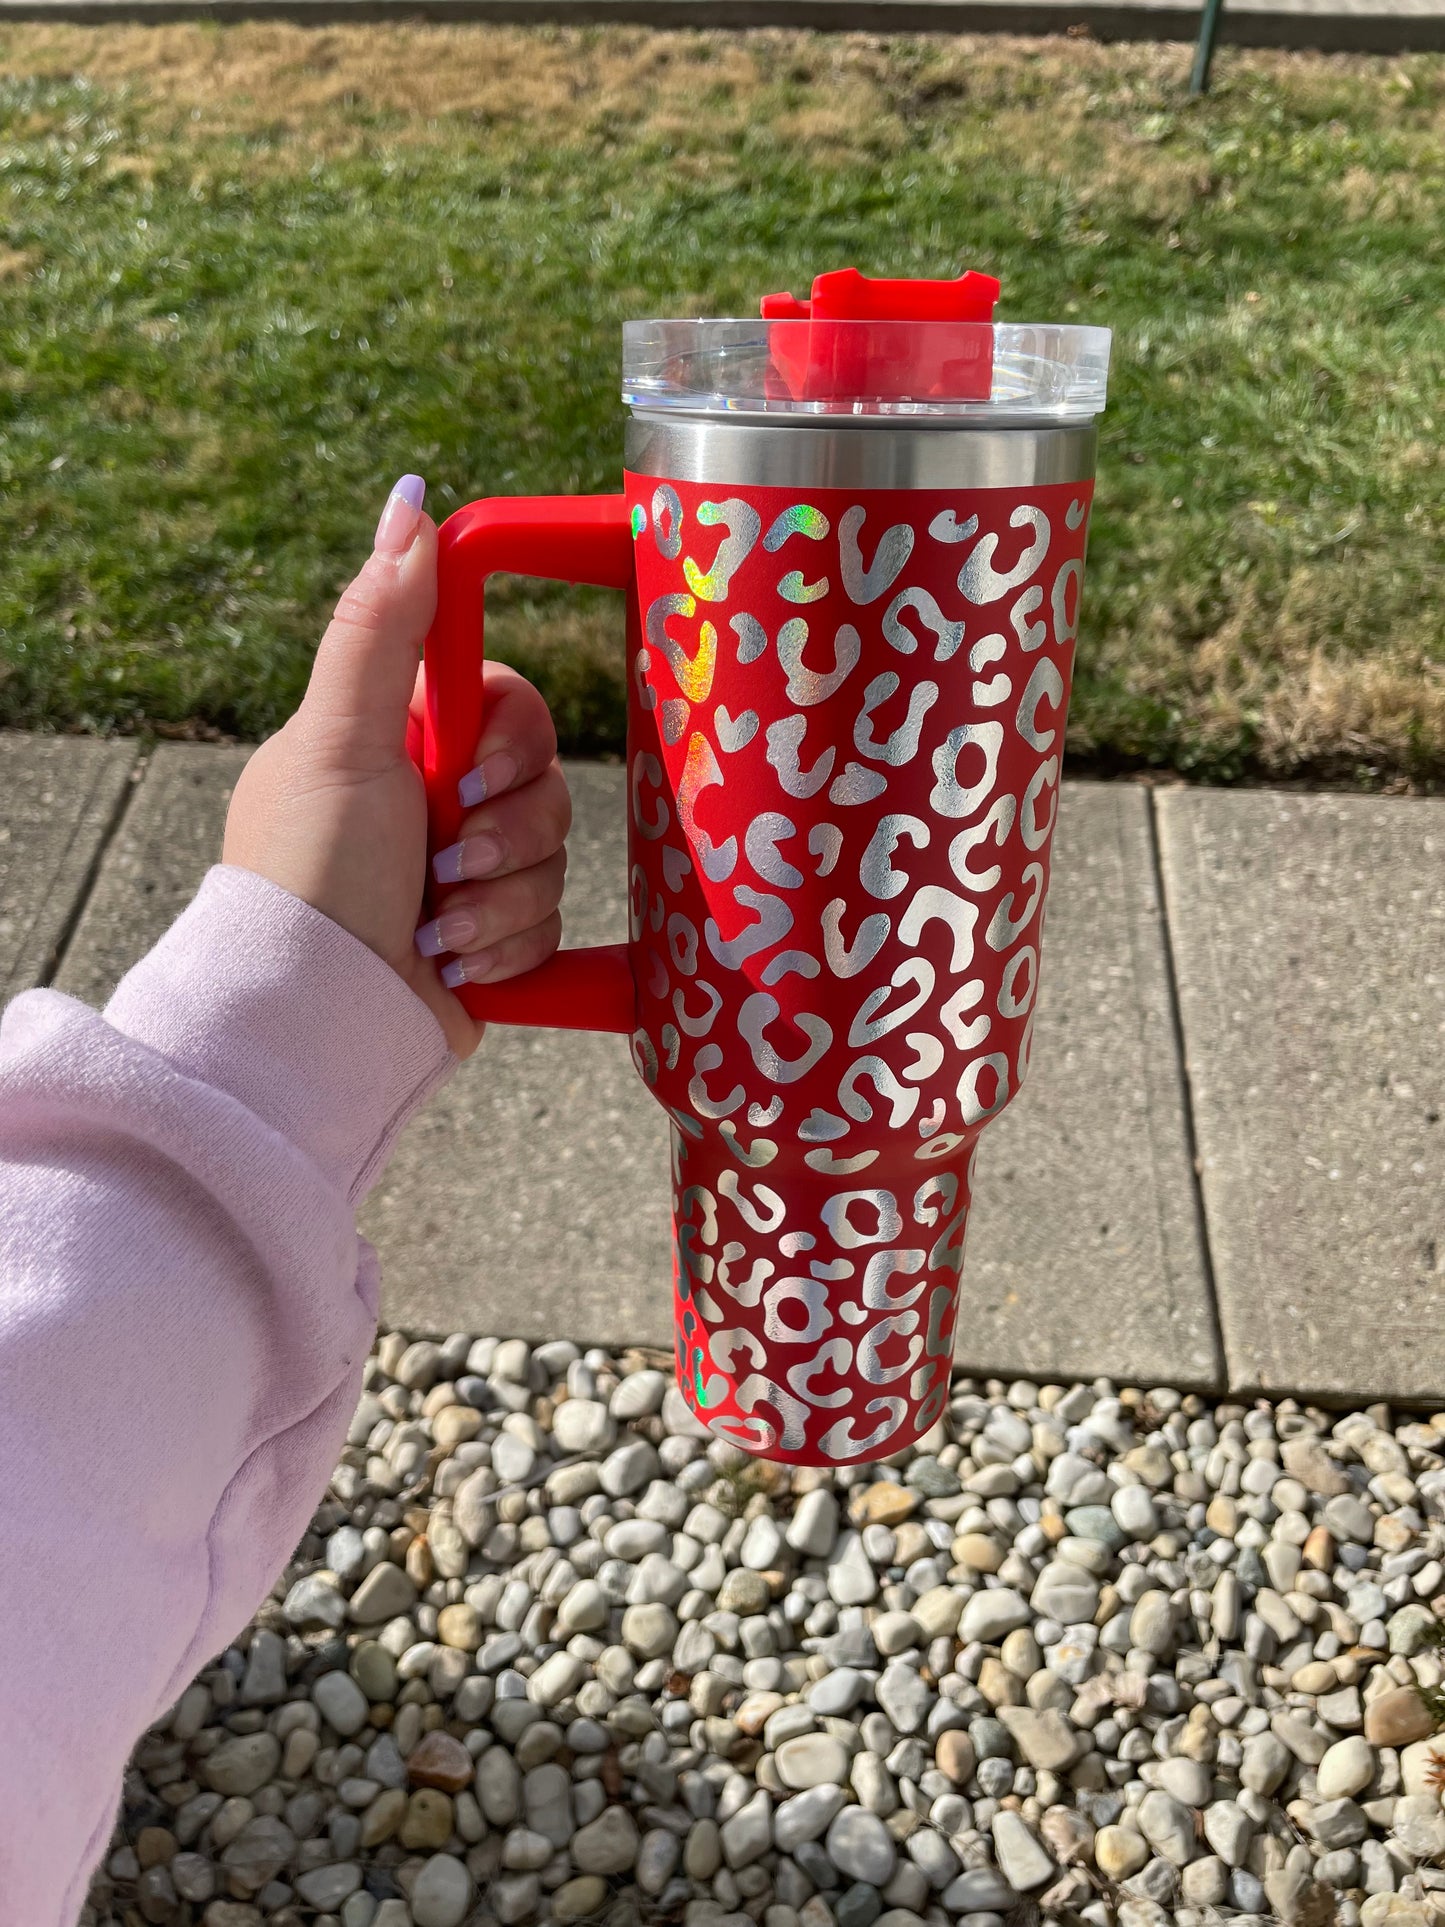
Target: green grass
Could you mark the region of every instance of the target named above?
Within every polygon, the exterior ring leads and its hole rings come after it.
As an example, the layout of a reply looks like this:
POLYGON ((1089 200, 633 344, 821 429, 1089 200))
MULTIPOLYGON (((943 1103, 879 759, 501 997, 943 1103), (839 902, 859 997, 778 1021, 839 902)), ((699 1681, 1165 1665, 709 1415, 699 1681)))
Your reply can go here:
MULTIPOLYGON (((1219 780, 1257 773, 1429 781, 1445 775, 1445 592, 1440 579, 1445 408, 1445 63, 1223 53, 1209 100, 1184 97, 1187 50, 979 39, 887 42, 802 35, 648 35, 632 30, 183 28, 9 30, 0 36, 0 510, 0 723, 89 729, 215 729, 254 737, 276 726, 298 699, 315 637, 396 473, 420 468, 441 509, 480 493, 615 489, 620 471, 619 323, 639 313, 751 312, 758 294, 849 260, 877 273, 938 274, 970 261, 1002 275, 1005 317, 1103 320, 1117 332, 1069 746, 1078 758, 1156 764, 1219 780)), ((625 705, 620 620, 607 598, 502 584, 490 641, 543 685, 570 747, 617 750, 625 705)))

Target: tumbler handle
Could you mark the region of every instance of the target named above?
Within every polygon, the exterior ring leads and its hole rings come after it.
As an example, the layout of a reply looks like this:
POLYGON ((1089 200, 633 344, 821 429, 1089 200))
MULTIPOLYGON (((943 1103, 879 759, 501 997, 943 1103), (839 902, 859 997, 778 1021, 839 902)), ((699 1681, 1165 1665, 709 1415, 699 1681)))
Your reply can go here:
MULTIPOLYGON (((410 734, 409 745, 422 770, 427 797, 430 852, 454 842, 464 813, 457 786, 473 765, 483 719, 484 595, 487 578, 495 571, 625 590, 632 575, 632 544, 625 496, 489 498, 469 504, 452 515, 439 529, 437 610, 425 644, 425 716, 422 731, 410 734)), ((497 985, 463 985, 455 994, 472 1017, 507 1024, 630 1033, 634 1027, 635 992, 626 944, 563 949, 537 968, 497 985)))

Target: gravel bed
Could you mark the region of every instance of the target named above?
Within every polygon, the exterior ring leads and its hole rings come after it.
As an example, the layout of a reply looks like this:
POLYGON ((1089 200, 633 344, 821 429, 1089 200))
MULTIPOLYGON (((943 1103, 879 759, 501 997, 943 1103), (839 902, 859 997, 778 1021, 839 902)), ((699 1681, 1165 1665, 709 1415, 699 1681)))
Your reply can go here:
POLYGON ((344 1457, 291 1567, 246 1634, 209 1666, 135 1752, 121 1824, 83 1922, 219 1927, 433 1927, 670 1921, 698 1927, 990 1927, 1045 1918, 1124 1927, 1271 1919, 1313 1927, 1432 1927, 1445 1922, 1445 1741, 1438 1601, 1445 1592, 1445 1419, 1402 1420, 1381 1407, 1337 1417, 1292 1403, 1216 1404, 1172 1391, 957 1380, 945 1418, 922 1446, 880 1465, 821 1473, 755 1462, 698 1430, 659 1356, 459 1335, 439 1344, 388 1333, 376 1345, 344 1457))

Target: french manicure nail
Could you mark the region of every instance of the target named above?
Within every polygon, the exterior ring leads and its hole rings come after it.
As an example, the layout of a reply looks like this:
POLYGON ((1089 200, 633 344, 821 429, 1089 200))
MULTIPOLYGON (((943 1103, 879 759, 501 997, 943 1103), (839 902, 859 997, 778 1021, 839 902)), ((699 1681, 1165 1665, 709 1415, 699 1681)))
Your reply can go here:
POLYGON ((518 772, 516 761, 509 753, 502 751, 488 756, 475 768, 462 778, 458 786, 460 799, 464 806, 473 807, 489 797, 503 792, 515 782, 518 772))
POLYGON ((375 551, 387 554, 401 554, 407 549, 416 531, 425 497, 426 483, 420 475, 406 474, 396 483, 388 499, 378 523, 374 541, 375 551))
POLYGON ((494 958, 491 952, 482 951, 463 958, 458 958, 443 967, 441 973, 442 981, 448 988, 456 989, 464 984, 483 981, 493 968, 494 958))
POLYGON ((433 873, 439 883, 452 883, 484 877, 494 871, 502 862, 504 854, 501 842, 494 836, 483 834, 466 838, 437 852, 433 859, 433 873))
POLYGON ((434 957, 446 952, 462 950, 477 937, 477 922, 470 911, 459 909, 444 912, 435 919, 423 925, 416 931, 414 940, 418 952, 424 957, 434 957))

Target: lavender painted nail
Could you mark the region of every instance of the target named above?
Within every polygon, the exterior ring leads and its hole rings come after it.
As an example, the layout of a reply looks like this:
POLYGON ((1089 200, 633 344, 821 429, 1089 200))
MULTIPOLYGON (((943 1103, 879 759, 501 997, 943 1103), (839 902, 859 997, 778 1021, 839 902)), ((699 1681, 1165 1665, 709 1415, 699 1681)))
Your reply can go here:
POLYGON ((432 866, 434 877, 440 883, 452 883, 489 876, 502 863, 505 853, 503 845, 495 836, 484 833, 463 839, 434 854, 432 866))
POLYGON ((464 806, 473 807, 490 796, 498 794, 511 787, 517 781, 518 769, 516 759, 507 751, 497 751, 487 757, 475 768, 462 778, 458 786, 460 799, 464 806))
POLYGON ((480 952, 468 957, 456 959, 444 966, 440 974, 443 982, 447 987, 455 990, 465 984, 482 980, 489 972, 494 961, 489 953, 480 952))
POLYGON ((425 497, 426 483, 420 475, 406 474, 393 487, 378 523, 374 543, 375 549, 382 553, 398 555, 407 549, 415 534, 425 497))
POLYGON ((475 940, 477 929, 475 918, 465 910, 443 911, 439 917, 421 926, 415 933, 414 941, 419 954, 430 958, 458 949, 475 940))

